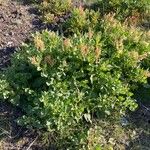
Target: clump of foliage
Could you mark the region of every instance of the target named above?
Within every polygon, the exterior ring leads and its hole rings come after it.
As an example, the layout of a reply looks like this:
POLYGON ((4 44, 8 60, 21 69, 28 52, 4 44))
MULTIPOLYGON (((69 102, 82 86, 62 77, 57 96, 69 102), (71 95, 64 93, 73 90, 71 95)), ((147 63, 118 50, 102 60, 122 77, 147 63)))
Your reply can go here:
POLYGON ((131 23, 139 21, 143 16, 149 13, 150 9, 150 1, 148 0, 97 0, 97 2, 93 4, 93 8, 100 11, 102 15, 106 15, 104 14, 112 12, 116 14, 116 18, 122 21, 126 20, 129 16, 133 22, 131 23))
MULTIPOLYGON (((81 6, 80 7, 72 9, 71 13, 71 17, 66 20, 63 24, 62 27, 64 32, 66 36, 71 35, 73 33, 79 34, 82 33, 89 32, 87 31, 92 30, 94 32, 102 31, 101 25, 103 21, 103 19, 106 15, 101 16, 101 10, 97 11, 95 11, 91 9, 85 8, 81 6)), ((138 25, 139 20, 139 16, 134 16, 134 18, 131 14, 124 17, 123 17, 124 19, 122 20, 123 22, 124 23, 132 28, 138 25)), ((117 20, 121 20, 118 17, 118 13, 109 13, 112 11, 108 11, 107 13, 113 15, 117 20)), ((116 12, 114 11, 113 11, 111 12, 116 12)), ((123 14, 122 12, 121 14, 123 14)))
POLYGON ((38 7, 42 14, 42 18, 44 22, 46 22, 50 23, 56 21, 58 16, 61 16, 65 14, 69 11, 71 10, 72 6, 72 0, 62 0, 64 1, 60 0, 42 0, 42 3, 41 1, 39 5, 38 3, 38 7))
POLYGON ((96 30, 98 30, 99 27, 98 24, 100 20, 100 14, 99 12, 95 12, 94 10, 85 9, 81 6, 78 8, 74 8, 71 12, 71 17, 66 20, 66 22, 64 22, 63 27, 64 32, 68 34, 73 33, 74 33, 78 34, 87 32, 89 29, 96 30))

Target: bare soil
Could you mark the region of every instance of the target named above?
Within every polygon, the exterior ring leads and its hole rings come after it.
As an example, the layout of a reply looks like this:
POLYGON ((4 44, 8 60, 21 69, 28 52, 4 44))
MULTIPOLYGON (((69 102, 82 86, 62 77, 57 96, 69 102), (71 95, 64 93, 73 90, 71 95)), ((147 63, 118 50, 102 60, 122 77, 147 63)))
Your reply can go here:
POLYGON ((23 42, 27 42, 29 39, 31 35, 31 33, 37 30, 38 30, 39 21, 39 17, 33 12, 34 8, 33 6, 29 5, 23 5, 17 1, 9 0, 2 1, 0 0, 0 68, 4 67, 7 63, 10 57, 10 53, 11 55, 23 42))

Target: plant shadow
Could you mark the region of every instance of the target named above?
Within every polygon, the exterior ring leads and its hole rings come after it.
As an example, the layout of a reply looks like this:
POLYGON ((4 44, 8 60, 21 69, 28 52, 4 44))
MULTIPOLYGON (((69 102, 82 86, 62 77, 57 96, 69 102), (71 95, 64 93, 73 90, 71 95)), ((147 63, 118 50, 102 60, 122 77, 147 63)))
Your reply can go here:
POLYGON ((18 125, 17 126, 16 119, 22 115, 22 113, 20 109, 11 105, 10 103, 6 102, 0 102, 0 149, 27 149, 30 145, 32 148, 34 150, 40 150, 44 147, 41 147, 42 145, 39 141, 37 142, 39 135, 35 130, 27 129, 18 125), (31 145, 32 141, 34 141, 35 142, 31 145))
POLYGON ((0 70, 1 70, 8 67, 10 64, 10 58, 12 54, 16 51, 16 47, 12 46, 14 47, 11 46, 10 47, 0 48, 0 70))
POLYGON ((129 147, 125 148, 128 150, 132 149, 133 150, 149 150, 150 146, 150 142, 149 144, 150 138, 150 106, 145 104, 146 105, 141 104, 138 110, 129 115, 129 121, 131 125, 131 129, 136 132, 136 137, 132 140, 130 142, 129 147))

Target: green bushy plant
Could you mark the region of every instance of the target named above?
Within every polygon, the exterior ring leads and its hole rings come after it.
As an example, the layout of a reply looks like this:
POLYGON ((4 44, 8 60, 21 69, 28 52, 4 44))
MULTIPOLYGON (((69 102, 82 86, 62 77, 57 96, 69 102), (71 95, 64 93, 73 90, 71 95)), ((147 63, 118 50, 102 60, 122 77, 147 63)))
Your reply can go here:
POLYGON ((130 28, 116 20, 111 15, 107 15, 101 23, 101 32, 95 32, 90 31, 84 34, 76 34, 69 38, 60 37, 59 35, 53 32, 44 31, 36 34, 32 43, 23 47, 21 51, 16 53, 12 59, 12 65, 7 70, 2 72, 0 79, 0 98, 3 100, 8 100, 14 105, 19 107, 23 110, 24 115, 18 119, 18 123, 26 126, 41 129, 39 128, 44 128, 49 131, 55 132, 64 138, 78 145, 80 141, 83 144, 81 139, 85 139, 86 129, 84 129, 85 134, 77 136, 76 133, 80 125, 81 131, 85 125, 92 124, 93 118, 108 117, 114 119, 124 115, 127 109, 134 110, 138 107, 134 98, 133 92, 137 87, 139 85, 145 83, 149 72, 142 68, 142 64, 149 54, 150 45, 147 41, 147 37, 145 36, 144 32, 130 28))
POLYGON ((38 7, 42 14, 42 18, 44 22, 46 22, 50 23, 54 21, 55 21, 55 18, 57 21, 57 17, 60 16, 64 15, 65 14, 69 11, 71 10, 72 6, 72 0, 62 0, 64 1, 60 0, 43 0, 39 3, 41 4, 38 4, 38 7))
POLYGON ((143 15, 148 15, 148 14, 150 10, 150 1, 148 0, 117 0, 97 0, 97 1, 94 5, 93 3, 93 8, 100 10, 101 14, 104 15, 111 12, 116 13, 116 18, 117 18, 122 21, 126 20, 126 18, 131 17, 132 17, 131 20, 134 21, 139 21, 137 20, 143 17, 143 15))
POLYGON ((87 32, 89 29, 89 28, 93 30, 97 30, 98 28, 98 24, 100 20, 100 16, 99 12, 95 12, 94 10, 85 9, 81 6, 78 8, 74 8, 71 12, 71 17, 66 20, 66 22, 64 22, 63 27, 64 32, 68 34, 73 33, 74 33, 78 34, 87 32))

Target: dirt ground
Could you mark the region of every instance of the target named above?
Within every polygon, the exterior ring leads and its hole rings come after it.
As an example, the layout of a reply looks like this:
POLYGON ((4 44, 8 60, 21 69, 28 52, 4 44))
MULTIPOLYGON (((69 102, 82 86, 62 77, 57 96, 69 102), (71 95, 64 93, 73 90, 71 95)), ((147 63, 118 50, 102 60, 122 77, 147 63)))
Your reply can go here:
POLYGON ((33 7, 29 5, 22 5, 21 3, 11 0, 4 0, 6 1, 0 0, 0 68, 4 67, 4 65, 6 65, 10 57, 9 57, 16 49, 18 47, 23 43, 21 42, 27 42, 29 39, 31 35, 31 33, 36 31, 39 27, 39 19, 37 15, 34 13, 36 13, 33 7))

